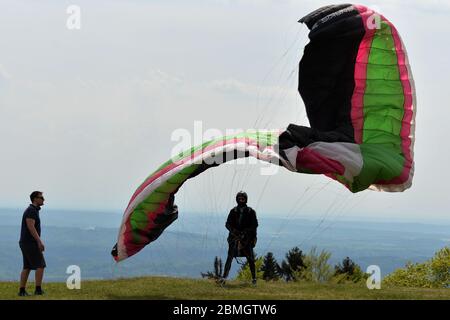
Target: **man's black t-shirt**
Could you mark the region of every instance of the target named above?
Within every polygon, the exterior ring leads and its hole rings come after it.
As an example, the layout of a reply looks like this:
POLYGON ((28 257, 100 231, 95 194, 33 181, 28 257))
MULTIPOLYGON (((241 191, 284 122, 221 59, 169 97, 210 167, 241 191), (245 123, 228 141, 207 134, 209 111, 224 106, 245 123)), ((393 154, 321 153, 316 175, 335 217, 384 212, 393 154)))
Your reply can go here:
POLYGON ((25 211, 22 218, 21 232, 20 243, 36 243, 36 241, 32 235, 31 234, 27 226, 26 221, 27 218, 33 219, 35 222, 35 227, 38 234, 40 237, 41 233, 40 220, 39 213, 40 207, 35 206, 31 204, 25 211))

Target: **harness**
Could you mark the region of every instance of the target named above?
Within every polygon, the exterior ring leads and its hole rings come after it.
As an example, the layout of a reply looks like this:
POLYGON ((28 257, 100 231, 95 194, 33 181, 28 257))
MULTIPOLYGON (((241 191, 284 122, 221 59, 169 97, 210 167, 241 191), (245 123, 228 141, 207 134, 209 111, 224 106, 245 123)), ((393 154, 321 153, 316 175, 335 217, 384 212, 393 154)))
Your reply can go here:
MULTIPOLYGON (((242 265, 246 264, 237 258, 243 257, 247 257, 251 256, 253 258, 254 252, 253 254, 253 250, 254 244, 252 247, 252 242, 255 242, 256 239, 250 235, 250 236, 244 231, 238 234, 230 233, 231 236, 229 240, 230 247, 233 249, 232 254, 238 264, 242 265)), ((245 218, 254 210, 246 205, 241 214, 239 207, 234 207, 233 210, 237 217, 238 220, 242 213, 245 218)))

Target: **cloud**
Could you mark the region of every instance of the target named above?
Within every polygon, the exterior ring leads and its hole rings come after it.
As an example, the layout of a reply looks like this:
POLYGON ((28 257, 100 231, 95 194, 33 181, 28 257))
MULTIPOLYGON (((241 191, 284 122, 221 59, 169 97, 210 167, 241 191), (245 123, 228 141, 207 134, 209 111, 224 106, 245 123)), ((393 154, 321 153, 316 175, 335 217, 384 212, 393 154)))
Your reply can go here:
POLYGON ((5 89, 7 84, 11 78, 10 74, 7 71, 4 66, 0 64, 0 92, 2 92, 3 93, 5 89))
POLYGON ((399 11, 405 9, 412 10, 418 12, 433 12, 437 14, 448 14, 450 11, 450 3, 446 0, 430 0, 426 1, 416 0, 411 1, 397 0, 391 1, 393 0, 382 0, 377 3, 381 10, 385 7, 395 7, 399 11))
POLYGON ((223 79, 217 80, 212 81, 209 85, 210 88, 218 92, 228 95, 239 95, 247 97, 270 97, 281 96, 294 94, 296 97, 296 90, 295 86, 291 87, 275 86, 268 86, 253 84, 254 83, 243 82, 232 78, 227 79, 223 79))
POLYGON ((216 80, 211 83, 210 86, 212 89, 225 94, 233 94, 252 95, 257 94, 261 88, 257 86, 241 82, 235 79, 223 79, 221 80, 216 80))
POLYGON ((10 75, 6 70, 4 66, 1 63, 0 66, 0 78, 6 79, 10 79, 11 76, 10 75))

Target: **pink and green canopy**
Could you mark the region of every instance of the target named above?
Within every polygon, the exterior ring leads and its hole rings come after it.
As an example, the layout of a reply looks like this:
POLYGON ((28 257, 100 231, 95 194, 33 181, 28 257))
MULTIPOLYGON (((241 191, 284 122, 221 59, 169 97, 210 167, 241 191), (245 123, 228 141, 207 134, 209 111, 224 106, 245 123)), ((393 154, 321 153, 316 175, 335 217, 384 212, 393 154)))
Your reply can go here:
POLYGON ((111 253, 118 262, 135 254, 157 238, 178 217, 178 209, 175 203, 175 194, 185 182, 206 170, 222 163, 242 157, 252 157, 281 166, 293 172, 325 175, 341 183, 351 192, 357 192, 367 189, 392 192, 405 190, 411 186, 414 170, 413 154, 415 119, 415 99, 414 84, 405 48, 398 32, 392 23, 383 16, 363 6, 346 4, 326 6, 310 13, 299 21, 308 25, 310 42, 306 45, 299 67, 299 91, 305 105, 310 127, 291 124, 285 129, 276 131, 255 131, 219 138, 194 147, 166 162, 145 179, 133 194, 125 211, 117 242, 111 253))

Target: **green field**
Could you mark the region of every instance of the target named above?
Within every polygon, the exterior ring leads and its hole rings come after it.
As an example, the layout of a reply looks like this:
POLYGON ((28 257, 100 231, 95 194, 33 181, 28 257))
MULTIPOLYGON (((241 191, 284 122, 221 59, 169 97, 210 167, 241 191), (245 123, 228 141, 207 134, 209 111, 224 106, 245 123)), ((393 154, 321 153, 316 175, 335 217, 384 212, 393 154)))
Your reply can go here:
MULTIPOLYGON (((450 289, 395 288, 383 287, 379 290, 368 290, 364 284, 318 284, 305 282, 287 283, 283 281, 275 282, 267 282, 261 281, 255 286, 245 282, 234 280, 221 287, 210 280, 161 277, 138 278, 111 280, 83 281, 80 290, 67 290, 65 283, 44 283, 44 289, 47 295, 40 297, 31 296, 23 298, 17 296, 18 282, 0 282, 0 299, 112 299, 192 299, 196 300, 219 299, 249 299, 253 300, 276 299, 288 300, 307 299, 443 299, 450 300, 450 289)), ((28 289, 29 294, 34 291, 33 284, 29 284, 28 289)))

